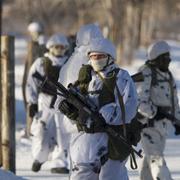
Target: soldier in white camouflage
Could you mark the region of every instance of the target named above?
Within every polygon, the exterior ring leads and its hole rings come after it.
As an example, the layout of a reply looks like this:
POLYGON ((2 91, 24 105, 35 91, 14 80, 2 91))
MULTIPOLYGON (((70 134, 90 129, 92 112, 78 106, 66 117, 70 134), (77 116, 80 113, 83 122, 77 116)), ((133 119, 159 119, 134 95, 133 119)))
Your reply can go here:
POLYGON ((166 139, 169 131, 174 124, 176 135, 180 134, 180 110, 178 102, 177 91, 175 82, 172 74, 169 69, 169 65, 171 61, 170 52, 170 46, 164 41, 159 41, 149 46, 147 54, 148 59, 144 65, 140 69, 144 76, 144 81, 139 83, 138 84, 139 105, 137 118, 144 123, 145 128, 142 130, 141 137, 141 141, 143 149, 145 154, 144 158, 140 172, 140 180, 172 180, 171 175, 169 170, 166 164, 163 153, 164 151, 166 139))
POLYGON ((64 138, 63 134, 62 129, 59 124, 63 116, 59 116, 60 113, 54 111, 54 103, 56 99, 55 95, 51 93, 51 89, 41 88, 42 83, 37 79, 37 75, 42 77, 47 78, 54 82, 58 81, 60 71, 64 66, 68 59, 68 56, 65 55, 66 51, 68 50, 69 44, 66 37, 62 34, 55 34, 50 37, 46 44, 48 51, 44 56, 37 59, 35 61, 31 67, 28 76, 26 87, 26 94, 29 110, 29 114, 33 121, 31 126, 32 144, 32 153, 34 161, 32 167, 32 171, 37 172, 41 169, 41 165, 46 162, 51 154, 51 173, 69 173, 68 166, 67 155, 67 151, 64 147, 63 142, 62 142, 64 138))

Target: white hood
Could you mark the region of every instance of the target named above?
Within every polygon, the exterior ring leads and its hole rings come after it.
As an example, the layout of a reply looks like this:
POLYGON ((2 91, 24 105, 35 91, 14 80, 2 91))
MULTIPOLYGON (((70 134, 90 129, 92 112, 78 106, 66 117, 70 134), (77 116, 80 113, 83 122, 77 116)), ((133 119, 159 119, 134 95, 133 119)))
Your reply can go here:
POLYGON ((90 40, 90 39, 99 38, 103 38, 102 32, 101 31, 99 27, 100 26, 98 26, 94 24, 87 24, 89 25, 82 26, 78 32, 77 34, 76 45, 77 46, 88 45, 90 40))

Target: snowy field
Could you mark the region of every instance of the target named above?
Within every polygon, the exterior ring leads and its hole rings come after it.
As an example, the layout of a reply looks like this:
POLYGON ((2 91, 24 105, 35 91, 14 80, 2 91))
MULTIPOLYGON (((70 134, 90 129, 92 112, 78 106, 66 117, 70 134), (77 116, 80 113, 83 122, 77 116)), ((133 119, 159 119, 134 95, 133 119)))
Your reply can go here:
MULTIPOLYGON (((25 127, 25 114, 24 105, 22 99, 22 91, 21 87, 23 70, 24 70, 23 61, 26 55, 25 51, 27 44, 23 39, 16 39, 16 60, 15 75, 16 87, 15 91, 16 95, 16 137, 17 141, 16 146, 16 165, 17 169, 16 174, 23 178, 13 178, 11 174, 4 173, 0 169, 0 180, 10 180, 8 179, 16 180, 20 179, 37 180, 67 180, 69 179, 67 175, 63 175, 53 174, 50 173, 49 162, 45 163, 42 167, 41 171, 37 173, 33 173, 31 170, 32 161, 31 150, 31 141, 26 139, 21 138, 22 132, 21 130, 25 127)), ((173 180, 180 180, 180 136, 175 137, 173 134, 173 129, 167 141, 165 152, 165 158, 168 166, 172 174, 173 180)), ((180 100, 180 70, 179 72, 180 66, 180 43, 172 41, 168 41, 172 48, 172 58, 173 62, 171 64, 170 68, 176 80, 178 89, 178 96, 180 100)), ((141 48, 136 52, 135 60, 136 59, 132 65, 127 67, 122 67, 128 70, 130 74, 136 73, 139 66, 143 64, 146 56, 145 53, 145 49, 141 48)), ((129 162, 127 162, 127 166, 130 180, 138 180, 138 170, 131 170, 129 167, 129 162)), ((141 159, 137 159, 139 165, 141 163, 141 159)))

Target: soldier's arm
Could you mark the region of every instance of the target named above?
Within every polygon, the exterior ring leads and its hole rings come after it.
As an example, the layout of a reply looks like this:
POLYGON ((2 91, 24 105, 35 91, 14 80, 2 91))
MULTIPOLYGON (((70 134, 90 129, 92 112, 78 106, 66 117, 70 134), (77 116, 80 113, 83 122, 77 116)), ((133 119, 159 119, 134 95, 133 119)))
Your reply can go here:
POLYGON ((39 83, 37 79, 33 77, 33 75, 36 71, 40 71, 41 67, 40 69, 40 61, 42 60, 38 59, 32 64, 32 65, 28 74, 28 76, 26 86, 26 92, 27 102, 30 104, 37 104, 38 102, 38 87, 39 83))
POLYGON ((144 68, 141 70, 144 76, 144 81, 140 82, 138 85, 137 92, 138 90, 138 99, 139 103, 138 112, 143 116, 147 118, 152 118, 156 115, 157 111, 157 108, 153 103, 150 96, 151 96, 150 92, 151 88, 151 83, 152 77, 151 73, 152 73, 150 69, 148 68, 144 68))

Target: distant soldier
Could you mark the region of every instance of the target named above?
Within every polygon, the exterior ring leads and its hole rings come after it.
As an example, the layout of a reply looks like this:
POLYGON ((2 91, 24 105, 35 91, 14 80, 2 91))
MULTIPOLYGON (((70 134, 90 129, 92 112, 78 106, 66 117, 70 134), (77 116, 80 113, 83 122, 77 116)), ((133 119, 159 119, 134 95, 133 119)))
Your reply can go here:
POLYGON ((39 58, 37 57, 42 57, 47 50, 46 49, 45 44, 46 42, 44 34, 43 36, 44 31, 42 25, 40 23, 36 22, 33 22, 28 25, 28 31, 31 37, 31 39, 28 44, 28 55, 25 64, 25 68, 23 78, 23 95, 25 103, 26 104, 25 90, 25 86, 27 78, 27 75, 31 66, 35 59, 39 58))
POLYGON ((53 107, 56 97, 55 95, 51 93, 51 89, 41 89, 41 82, 37 78, 37 76, 41 76, 49 79, 53 81, 58 81, 59 75, 61 69, 67 61, 68 58, 65 54, 68 49, 69 45, 66 37, 62 34, 55 34, 48 40, 46 45, 48 52, 44 54, 44 56, 37 59, 33 64, 30 69, 28 76, 26 90, 27 99, 30 115, 33 120, 31 127, 32 141, 32 152, 34 161, 32 166, 32 170, 36 172, 40 170, 42 164, 48 160, 49 153, 53 151, 52 155, 51 168, 52 166, 51 173, 67 173, 69 172, 68 168, 67 157, 60 139, 61 137, 59 130, 59 125, 58 121, 60 121, 59 116, 57 116, 57 112, 54 111, 53 107))
POLYGON ((69 49, 66 54, 67 54, 68 57, 70 57, 74 51, 74 50, 76 46, 76 35, 70 35, 67 37, 69 44, 69 49))
POLYGON ((45 42, 45 36, 43 35, 44 31, 42 26, 40 23, 36 22, 33 22, 28 25, 28 31, 31 38, 32 39, 28 42, 27 59, 26 57, 24 72, 23 77, 22 88, 23 96, 25 107, 27 110, 27 135, 29 135, 29 129, 30 125, 28 124, 31 124, 32 120, 29 116, 29 112, 27 108, 27 103, 25 91, 25 87, 29 70, 34 61, 39 57, 42 57, 47 50, 46 51, 45 42))
POLYGON ((138 119, 145 124, 145 128, 143 130, 141 134, 142 138, 141 141, 143 149, 145 154, 141 170, 140 171, 140 180, 172 180, 170 173, 165 161, 163 153, 164 151, 166 139, 169 130, 172 124, 174 125, 176 131, 175 132, 176 135, 180 134, 180 110, 178 102, 177 91, 176 85, 172 74, 169 69, 169 65, 171 61, 170 52, 170 48, 168 44, 164 41, 159 41, 148 48, 147 56, 148 60, 140 69, 144 76, 144 81, 138 84, 139 105, 138 112, 138 119))

